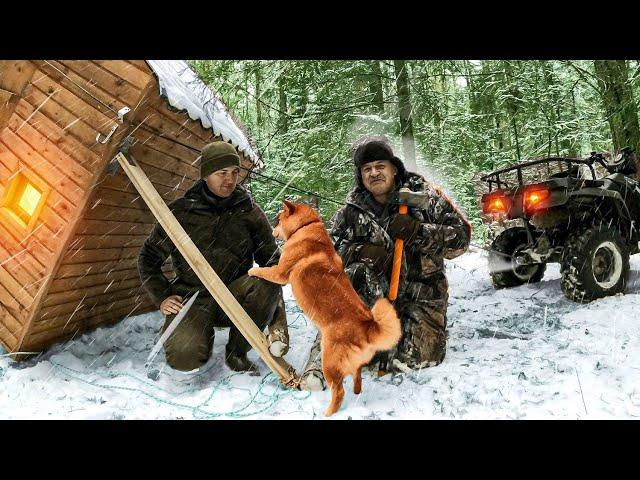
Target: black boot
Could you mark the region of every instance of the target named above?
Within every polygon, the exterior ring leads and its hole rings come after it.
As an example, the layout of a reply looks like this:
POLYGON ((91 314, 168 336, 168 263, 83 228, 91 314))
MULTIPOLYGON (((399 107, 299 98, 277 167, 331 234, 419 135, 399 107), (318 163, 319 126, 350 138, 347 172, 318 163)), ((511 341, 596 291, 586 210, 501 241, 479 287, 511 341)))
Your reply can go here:
POLYGON ((229 368, 234 371, 246 371, 252 374, 259 375, 259 370, 257 365, 249 360, 246 353, 240 353, 233 351, 226 350, 226 363, 229 368))

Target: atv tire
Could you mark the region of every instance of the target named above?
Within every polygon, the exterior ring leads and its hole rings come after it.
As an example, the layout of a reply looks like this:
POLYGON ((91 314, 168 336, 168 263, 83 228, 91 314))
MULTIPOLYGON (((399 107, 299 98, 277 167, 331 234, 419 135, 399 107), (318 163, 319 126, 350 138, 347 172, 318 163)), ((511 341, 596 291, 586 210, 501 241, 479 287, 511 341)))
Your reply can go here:
POLYGON ((618 231, 607 226, 593 226, 569 236, 563 254, 561 268, 562 278, 561 283, 563 292, 568 299, 581 303, 587 303, 593 300, 625 292, 629 271, 629 251, 622 237, 618 231))
POLYGON ((544 263, 529 265, 516 265, 512 254, 529 244, 525 228, 512 228, 504 231, 493 241, 489 255, 489 269, 493 284, 495 288, 504 288, 539 282, 543 278, 546 268, 546 264, 544 263))

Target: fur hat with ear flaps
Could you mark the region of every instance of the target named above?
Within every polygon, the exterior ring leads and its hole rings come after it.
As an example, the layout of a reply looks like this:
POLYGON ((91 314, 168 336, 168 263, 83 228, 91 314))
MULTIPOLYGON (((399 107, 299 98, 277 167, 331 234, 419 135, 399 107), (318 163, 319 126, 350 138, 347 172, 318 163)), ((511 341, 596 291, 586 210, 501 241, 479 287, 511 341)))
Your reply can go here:
POLYGON ((406 170, 402 161, 395 155, 387 138, 383 136, 371 136, 369 137, 364 137, 355 142, 351 148, 354 165, 356 183, 359 188, 363 190, 365 189, 362 179, 360 169, 365 164, 373 161, 382 160, 389 160, 398 170, 396 182, 401 184, 404 180, 406 175, 406 170))

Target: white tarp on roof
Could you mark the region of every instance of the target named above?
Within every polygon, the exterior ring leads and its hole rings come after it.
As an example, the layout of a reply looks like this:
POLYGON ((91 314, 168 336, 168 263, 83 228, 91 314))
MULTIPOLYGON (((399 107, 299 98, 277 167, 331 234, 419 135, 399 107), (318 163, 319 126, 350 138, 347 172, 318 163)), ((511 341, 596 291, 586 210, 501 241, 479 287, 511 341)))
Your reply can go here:
POLYGON ((184 60, 148 60, 146 61, 158 78, 161 96, 167 99, 170 105, 179 110, 186 110, 191 119, 200 121, 204 128, 211 129, 224 140, 231 143, 255 164, 260 164, 261 162, 257 154, 251 146, 249 140, 230 116, 225 105, 217 96, 198 76, 188 65, 184 60))

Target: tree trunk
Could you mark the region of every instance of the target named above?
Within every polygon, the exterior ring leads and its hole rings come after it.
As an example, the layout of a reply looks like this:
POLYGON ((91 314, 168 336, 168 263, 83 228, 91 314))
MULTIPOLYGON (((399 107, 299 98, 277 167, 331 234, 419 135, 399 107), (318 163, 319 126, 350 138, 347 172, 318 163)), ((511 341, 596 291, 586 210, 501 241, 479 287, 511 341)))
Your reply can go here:
POLYGON ((631 146, 637 153, 640 146, 640 130, 636 108, 631 87, 628 80, 628 68, 625 60, 606 61, 602 60, 594 60, 594 67, 601 93, 604 108, 610 127, 614 148, 617 152, 626 146, 631 146))
POLYGON ((398 110, 403 148, 404 160, 407 170, 415 172, 417 169, 415 154, 415 144, 412 125, 412 108, 410 96, 408 68, 404 60, 394 60, 394 64, 398 102, 398 110))
POLYGON ((258 64, 255 70, 255 87, 256 109, 256 122, 259 128, 258 131, 260 131, 261 127, 262 119, 261 96, 261 74, 260 65, 258 64))
POLYGON ((288 132, 287 100, 285 88, 285 79, 284 75, 280 75, 278 79, 279 105, 279 110, 278 129, 281 134, 288 132))
POLYGON ((380 62, 376 60, 370 62, 371 69, 371 73, 369 77, 369 90, 372 95, 372 103, 378 113, 384 113, 384 100, 382 78, 382 72, 380 66, 380 62))

